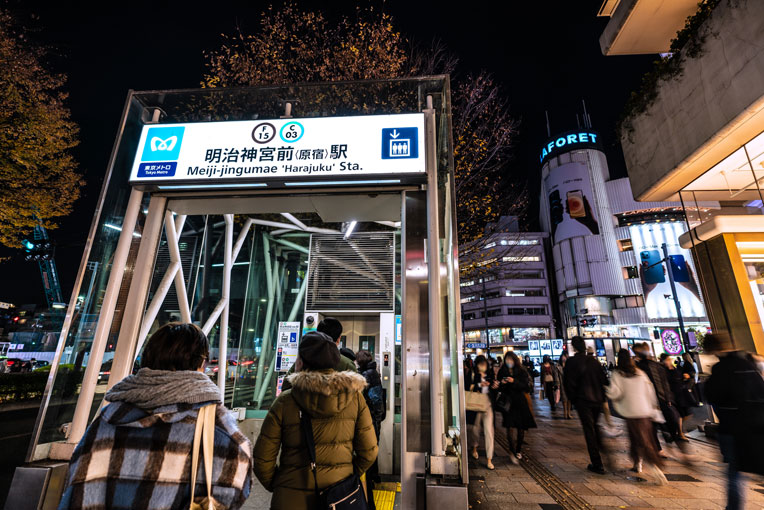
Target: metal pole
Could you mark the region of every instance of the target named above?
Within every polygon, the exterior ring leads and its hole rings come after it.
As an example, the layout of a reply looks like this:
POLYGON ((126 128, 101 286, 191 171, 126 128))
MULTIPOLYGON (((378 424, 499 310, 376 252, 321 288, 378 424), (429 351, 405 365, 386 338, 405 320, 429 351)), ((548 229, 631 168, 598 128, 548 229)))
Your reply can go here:
POLYGON ((673 298, 675 304, 681 337, 685 352, 689 352, 689 342, 684 327, 684 323, 681 311, 681 306, 678 297, 675 284, 672 267, 670 261, 666 243, 662 243, 662 249, 666 266, 673 298))
POLYGON ((117 382, 132 372, 134 361, 144 340, 138 337, 140 330, 146 306, 146 302, 152 278, 157 249, 161 235, 167 198, 154 195, 151 199, 136 260, 134 273, 131 281, 113 361, 111 373, 108 380, 107 388, 111 388, 117 382))
POLYGON ((86 368, 71 427, 68 442, 73 443, 78 443, 86 430, 93 401, 97 379, 100 370, 112 323, 116 304, 120 289, 137 219, 143 196, 143 192, 132 188, 122 225, 122 229, 112 261, 112 265, 99 314, 99 318, 91 347, 89 360, 86 368))
POLYGON ((221 395, 224 399, 225 393, 225 386, 227 371, 227 354, 228 328, 230 304, 230 288, 232 267, 233 241, 233 214, 224 214, 225 225, 224 267, 223 271, 222 296, 225 301, 225 305, 220 319, 219 336, 218 371, 218 385, 220 389, 221 395))
POLYGON ((427 182, 427 263, 429 286, 428 298, 429 302, 430 393, 431 439, 431 456, 445 456, 445 434, 444 397, 442 380, 443 360, 442 337, 441 330, 442 318, 441 278, 438 191, 436 143, 435 113, 431 106, 432 97, 428 96, 427 101, 428 108, 425 112, 425 131, 427 182))

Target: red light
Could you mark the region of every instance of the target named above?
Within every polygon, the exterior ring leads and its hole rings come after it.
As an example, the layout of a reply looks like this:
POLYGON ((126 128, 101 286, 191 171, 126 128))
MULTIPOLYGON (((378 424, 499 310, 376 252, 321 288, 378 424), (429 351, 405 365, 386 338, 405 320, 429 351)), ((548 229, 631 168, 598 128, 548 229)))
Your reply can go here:
POLYGON ((15 364, 15 361, 9 360, 7 362, 7 366, 11 366, 15 364))
POLYGON ((13 322, 18 322, 19 318, 18 316, 17 316, 13 318, 13 322))

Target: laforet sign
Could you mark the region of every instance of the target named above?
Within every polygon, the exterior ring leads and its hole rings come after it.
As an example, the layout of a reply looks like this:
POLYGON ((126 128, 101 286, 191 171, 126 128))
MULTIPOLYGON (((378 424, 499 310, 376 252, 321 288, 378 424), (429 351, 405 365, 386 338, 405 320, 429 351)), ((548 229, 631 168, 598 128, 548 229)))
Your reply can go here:
POLYGON ((367 176, 421 174, 425 173, 424 113, 410 114, 214 122, 155 125, 143 126, 129 182, 136 184, 172 185, 202 188, 207 185, 264 186, 270 181, 292 182, 298 180, 330 178, 339 180, 363 178, 367 176))

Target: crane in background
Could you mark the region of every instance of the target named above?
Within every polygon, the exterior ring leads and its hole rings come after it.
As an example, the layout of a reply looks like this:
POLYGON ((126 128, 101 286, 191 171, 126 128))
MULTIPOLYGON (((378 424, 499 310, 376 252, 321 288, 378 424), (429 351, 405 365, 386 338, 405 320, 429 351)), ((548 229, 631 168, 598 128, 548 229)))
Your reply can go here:
POLYGON ((37 261, 40 270, 47 302, 48 308, 57 308, 66 307, 63 303, 63 297, 59 279, 54 258, 55 248, 49 238, 46 230, 41 224, 35 227, 33 234, 33 240, 26 239, 21 242, 26 252, 25 259, 29 261, 37 261))

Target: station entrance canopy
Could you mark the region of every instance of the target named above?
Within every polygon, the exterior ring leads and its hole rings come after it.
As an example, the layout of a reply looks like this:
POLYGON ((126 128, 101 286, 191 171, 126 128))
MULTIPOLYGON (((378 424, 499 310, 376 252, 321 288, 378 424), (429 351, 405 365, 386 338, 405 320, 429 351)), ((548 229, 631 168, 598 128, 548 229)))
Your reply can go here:
POLYGON ((325 83, 251 88, 130 92, 61 333, 27 460, 66 459, 101 405, 107 389, 137 368, 144 342, 160 325, 175 319, 200 325, 212 345, 208 374, 218 382, 226 406, 237 408, 241 420, 261 420, 279 393, 284 370, 294 359, 293 340, 327 314, 338 317, 346 328, 341 342, 347 347, 371 351, 378 363, 387 395, 387 415, 380 432, 380 472, 400 476, 402 508, 415 508, 419 500, 434 508, 442 501, 466 503, 467 465, 455 207, 449 85, 447 76, 394 80, 325 83))

